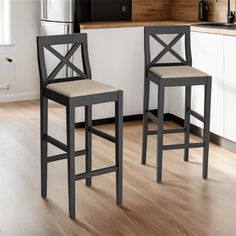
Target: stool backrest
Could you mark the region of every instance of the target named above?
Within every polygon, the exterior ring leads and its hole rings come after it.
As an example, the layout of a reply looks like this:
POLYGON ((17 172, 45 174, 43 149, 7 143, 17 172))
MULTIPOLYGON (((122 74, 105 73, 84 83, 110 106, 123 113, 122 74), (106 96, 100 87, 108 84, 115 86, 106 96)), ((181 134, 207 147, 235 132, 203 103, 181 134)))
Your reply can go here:
POLYGON ((188 65, 192 65, 191 47, 190 38, 190 26, 149 26, 144 28, 145 60, 145 68, 147 69, 151 67, 160 66, 167 66, 188 65), (151 40, 152 38, 156 44, 157 42, 159 47, 161 50, 156 54, 154 58, 151 58, 152 49, 151 40), (177 49, 173 48, 184 38, 184 57, 179 53, 177 49), (166 43, 163 38, 167 38, 170 42, 166 43), (168 54, 170 54, 169 60, 164 57, 168 54))
POLYGON ((44 88, 47 84, 52 83, 66 82, 68 81, 86 79, 91 79, 91 71, 89 62, 87 42, 87 34, 81 33, 76 34, 64 35, 47 36, 43 36, 37 37, 37 45, 38 61, 40 78, 41 88, 44 88), (60 61, 53 69, 50 74, 47 71, 47 66, 45 58, 45 52, 48 51, 55 57, 60 61), (82 67, 83 67, 83 71, 76 66, 73 56, 79 48, 81 51, 80 56, 82 67), (56 78, 64 67, 71 71, 71 76, 68 75, 61 78, 56 78), (66 53, 64 57, 61 52, 54 48, 61 46, 66 49, 66 53))

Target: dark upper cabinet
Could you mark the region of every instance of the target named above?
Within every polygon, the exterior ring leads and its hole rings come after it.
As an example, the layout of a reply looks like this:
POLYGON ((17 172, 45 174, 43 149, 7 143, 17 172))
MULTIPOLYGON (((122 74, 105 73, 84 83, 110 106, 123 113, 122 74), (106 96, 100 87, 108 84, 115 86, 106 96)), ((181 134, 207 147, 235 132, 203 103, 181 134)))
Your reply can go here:
POLYGON ((75 0, 75 22, 90 22, 91 20, 91 0, 75 0))
POLYGON ((91 20, 94 21, 130 21, 132 17, 131 16, 131 0, 92 0, 91 3, 91 20))
POLYGON ((102 21, 128 21, 132 20, 131 5, 131 0, 75 0, 75 21, 78 22, 102 21))

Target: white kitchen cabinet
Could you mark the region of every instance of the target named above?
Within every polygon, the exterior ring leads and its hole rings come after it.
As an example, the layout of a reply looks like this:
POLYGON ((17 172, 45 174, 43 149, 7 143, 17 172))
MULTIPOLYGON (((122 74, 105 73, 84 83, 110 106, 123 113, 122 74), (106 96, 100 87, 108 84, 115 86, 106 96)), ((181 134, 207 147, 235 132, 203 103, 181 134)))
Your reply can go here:
MULTIPOLYGON (((223 39, 224 39, 222 35, 209 34, 205 33, 192 32, 192 45, 193 65, 194 67, 207 73, 212 76, 212 84, 211 123, 211 132, 224 137, 224 72, 224 48, 223 39)), ((193 90, 192 99, 192 108, 198 112, 202 114, 204 109, 204 86, 195 86, 193 90)), ((198 126, 202 127, 202 123, 198 121, 194 118, 192 118, 192 123, 198 126)))
MULTIPOLYGON (((135 28, 107 29, 101 29, 83 30, 82 32, 88 34, 88 44, 90 61, 93 79, 97 81, 111 85, 124 90, 124 115, 142 114, 143 93, 144 75, 144 66, 143 33, 144 35, 143 27, 133 27, 135 28)), ((110 103, 109 104, 95 105, 93 111, 93 119, 100 119, 114 116, 114 104, 110 103)))
MULTIPOLYGON (((170 105, 169 103, 170 109, 170 113, 175 115, 184 119, 185 109, 184 105, 185 103, 185 91, 184 87, 171 87, 167 89, 169 89, 170 99, 170 105)), ((174 45, 173 49, 181 56, 185 59, 185 39, 183 36, 182 39, 177 42, 178 43, 174 45)), ((171 58, 171 62, 179 62, 178 60, 176 61, 176 57, 172 56, 171 58)))
MULTIPOLYGON (((223 110, 224 105, 223 101, 224 97, 223 92, 223 81, 224 77, 223 70, 223 36, 219 35, 208 34, 204 33, 192 32, 191 37, 192 49, 193 65, 194 67, 207 73, 213 77, 212 90, 212 98, 211 121, 211 132, 212 132, 218 135, 223 136, 223 117, 224 119, 223 110)), ((175 88, 171 88, 170 97, 170 112, 178 116, 179 117, 184 118, 185 91, 184 87, 177 87, 175 88)), ((192 86, 192 109, 201 114, 203 114, 204 110, 204 86, 192 86)), ((190 122, 202 128, 204 126, 201 124, 203 123, 192 117, 190 122)))
POLYGON ((236 37, 228 36, 224 36, 224 137, 232 141, 236 142, 236 88, 236 62, 235 58, 236 52, 236 37))
MULTIPOLYGON (((143 110, 143 98, 144 76, 144 27, 132 27, 130 28, 120 28, 98 29, 90 29, 82 30, 82 32, 88 34, 88 42, 89 54, 93 79, 100 82, 106 83, 121 89, 124 91, 124 115, 129 115, 142 114, 143 110)), ((114 104, 103 104, 94 106, 93 113, 93 119, 100 119, 114 116, 114 104)), ((157 109, 157 85, 151 84, 150 109, 157 109)), ((169 96, 167 90, 166 97, 165 113, 169 113, 169 96)), ((153 52, 161 49, 161 46, 156 45, 155 42, 151 42, 153 52)), ((80 112, 79 120, 84 119, 80 112)))
MULTIPOLYGON (((107 83, 120 88, 124 90, 124 115, 138 114, 142 113, 143 99, 143 91, 144 69, 143 27, 135 27, 133 28, 111 29, 82 30, 88 34, 89 50, 93 79, 102 82, 107 83)), ((207 73, 213 77, 212 82, 212 98, 211 121, 211 132, 236 142, 236 125, 234 125, 236 116, 236 109, 234 105, 236 101, 236 74, 234 70, 236 70, 236 60, 233 59, 236 54, 236 37, 196 32, 192 32, 191 41, 192 39, 192 46, 193 66, 207 73)), ((165 113, 169 112, 178 116, 184 118, 184 110, 185 94, 183 87, 169 88, 166 94, 165 113)), ((204 101, 204 86, 194 86, 192 97, 192 108, 203 115, 204 101)), ((113 104, 109 105, 103 105, 95 106, 94 115, 95 120, 96 119, 114 116, 114 109, 113 104)), ((154 110, 157 106, 157 86, 153 85, 151 88, 150 108, 154 110)), ((202 123, 193 118, 190 122, 202 128, 202 123)), ((181 42, 180 45, 176 45, 175 48, 178 52, 183 52, 183 46, 181 42)), ((156 53, 155 49, 155 42, 151 42, 153 52, 156 53)))

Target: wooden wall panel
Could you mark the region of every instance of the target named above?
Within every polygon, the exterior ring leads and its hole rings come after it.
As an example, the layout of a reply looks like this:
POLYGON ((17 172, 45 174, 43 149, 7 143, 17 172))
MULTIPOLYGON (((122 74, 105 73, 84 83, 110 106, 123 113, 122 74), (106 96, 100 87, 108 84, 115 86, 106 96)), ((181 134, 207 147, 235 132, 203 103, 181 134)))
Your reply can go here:
POLYGON ((133 21, 146 21, 165 20, 169 20, 170 18, 170 1, 172 0, 133 0, 132 3, 132 15, 133 21))
MULTIPOLYGON (((199 0, 171 0, 171 2, 170 15, 172 20, 183 20, 196 21, 198 18, 198 6, 199 0)), ((209 20, 212 21, 221 21, 225 22, 226 21, 227 9, 227 0, 218 0, 216 3, 216 0, 208 0, 209 8, 210 8, 209 13, 209 20)), ((231 0, 231 10, 235 12, 235 1, 231 0)))
MULTIPOLYGON (((198 6, 199 0, 132 0, 132 15, 133 21, 144 21, 167 20, 171 20, 198 21, 198 6)), ((227 6, 227 0, 208 0, 209 8, 210 8, 209 13, 209 21, 221 21, 226 22, 227 6)), ((231 10, 236 11, 235 5, 236 7, 236 0, 231 0, 231 10)))

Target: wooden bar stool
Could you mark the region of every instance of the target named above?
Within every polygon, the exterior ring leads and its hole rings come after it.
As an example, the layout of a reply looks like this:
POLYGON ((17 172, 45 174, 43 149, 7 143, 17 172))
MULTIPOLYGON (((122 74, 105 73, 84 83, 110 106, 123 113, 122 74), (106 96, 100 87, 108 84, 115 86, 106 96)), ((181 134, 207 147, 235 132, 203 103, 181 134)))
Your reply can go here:
POLYGON ((190 26, 163 26, 157 27, 145 27, 145 68, 144 91, 144 102, 143 125, 142 164, 146 165, 147 139, 148 135, 157 135, 157 182, 162 182, 162 168, 163 150, 179 149, 184 149, 184 160, 188 162, 189 156, 189 148, 203 148, 203 170, 202 175, 205 180, 208 174, 208 153, 209 155, 210 121, 211 95, 211 76, 192 67, 192 62, 190 40, 190 26), (178 86, 185 86, 185 123, 183 129, 175 129, 163 130, 164 107, 165 87, 175 87, 178 86), (204 109, 204 114, 203 116, 191 109, 191 87, 197 85, 201 85, 205 86, 204 109), (191 115, 204 123, 204 129, 203 142, 199 143, 190 143, 190 117, 191 115), (153 115, 149 110, 149 105, 150 81, 159 86, 158 87, 158 116, 153 115), (183 144, 163 145, 163 134, 178 133, 182 131, 185 135, 185 139, 183 144), (153 60, 151 57, 151 38, 163 48, 153 60), (174 46, 184 37, 185 51, 185 56, 183 57, 175 50, 174 46), (148 120, 150 119, 158 126, 158 130, 148 130, 148 120), (175 37, 168 43, 164 42, 163 37, 167 35, 175 37), (168 62, 163 60, 164 57, 168 52, 173 58, 168 62))
POLYGON ((123 149, 122 139, 123 125, 123 91, 108 85, 91 80, 91 73, 88 55, 87 42, 87 34, 73 34, 71 35, 66 35, 39 37, 37 38, 38 56, 39 70, 40 74, 41 96, 40 98, 41 102, 41 194, 44 199, 47 195, 47 169, 48 163, 64 159, 68 160, 68 182, 69 204, 69 212, 70 218, 75 219, 75 181, 83 179, 86 179, 86 185, 90 186, 92 177, 112 172, 116 172, 116 201, 119 206, 122 204, 122 159, 123 149), (91 142, 92 138, 92 133, 115 144, 116 153, 114 166, 107 167, 102 169, 92 170, 92 146, 91 142), (67 145, 48 135, 48 99, 52 100, 66 107, 67 141, 67 145), (115 137, 105 133, 92 127, 92 104, 115 102, 115 137), (85 105, 85 150, 75 151, 75 107, 80 107, 85 105), (45 56, 45 51, 48 51, 57 57, 60 61, 53 71, 48 75, 46 67, 45 56), (86 155, 86 172, 79 174, 75 174, 75 157, 86 155), (80 47, 83 71, 76 66, 71 59, 74 54, 80 47), (48 157, 48 143, 60 148, 65 153, 63 154, 48 157), (65 78, 56 78, 64 66, 66 66, 73 71, 74 76, 65 78), (54 48, 64 44, 71 49, 64 56, 54 48))

